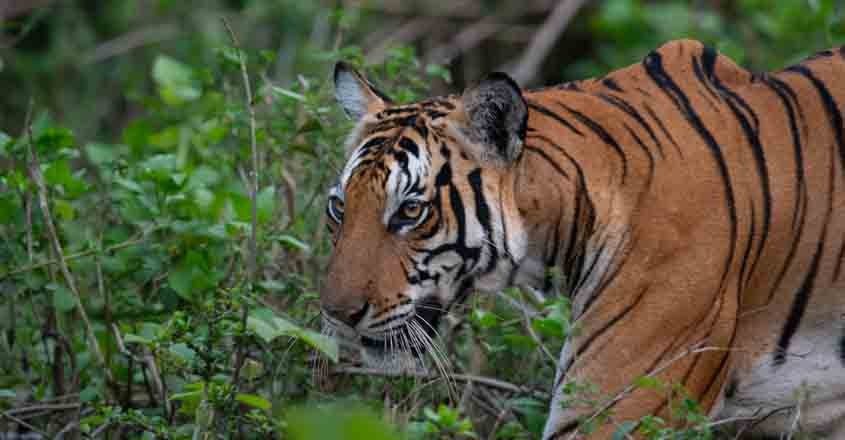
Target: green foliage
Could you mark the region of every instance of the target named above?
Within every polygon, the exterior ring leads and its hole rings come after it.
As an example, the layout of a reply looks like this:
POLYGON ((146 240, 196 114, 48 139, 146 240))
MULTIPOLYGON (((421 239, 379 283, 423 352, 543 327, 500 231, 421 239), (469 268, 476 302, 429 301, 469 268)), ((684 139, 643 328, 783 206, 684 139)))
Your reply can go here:
MULTIPOLYGON (((407 378, 357 377, 339 374, 317 379, 326 363, 349 362, 335 341, 318 332, 317 288, 329 247, 324 231, 324 192, 343 163, 343 140, 351 125, 331 102, 331 63, 341 58, 361 68, 398 103, 425 97, 433 84, 462 83, 461 71, 474 72, 470 57, 449 67, 425 62, 424 45, 392 46, 375 65, 367 65, 363 40, 385 21, 362 8, 326 8, 321 2, 211 0, 198 9, 192 2, 119 0, 106 2, 64 2, 3 22, 0 81, 4 86, 0 125, 0 291, 0 409, 51 403, 72 405, 71 410, 33 416, 27 421, 53 436, 78 417, 80 431, 90 435, 137 438, 471 438, 532 439, 541 436, 557 356, 566 338, 577 332, 566 296, 509 289, 496 297, 476 297, 456 312, 442 339, 455 372, 498 378, 521 387, 519 392, 498 390, 460 403, 443 384, 407 378), (63 255, 57 255, 30 165, 43 173, 46 201, 63 255), (253 165, 250 108, 254 109, 259 182, 252 200, 253 165), (228 18, 243 46, 235 48, 219 18, 228 18), (247 104, 240 62, 246 62, 253 97, 247 104), (253 279, 248 266, 254 226, 257 270, 253 279), (73 285, 64 276, 59 257, 65 260, 73 285), (104 358, 98 359, 89 330, 104 358), (33 133, 24 129, 28 114, 33 133), (316 385, 328 381, 329 392, 316 385)), ((817 50, 845 42, 844 11, 832 0, 708 2, 605 0, 582 12, 561 40, 582 45, 580 56, 557 53, 550 81, 596 75, 636 61, 666 40, 683 37, 700 38, 754 69, 783 66, 817 50)), ((653 417, 618 425, 616 439, 637 433, 651 439, 713 439, 701 409, 676 388, 670 420, 653 417)), ((566 384, 564 404, 601 408, 604 398, 590 384, 566 384)), ((476 52, 496 63, 509 62, 514 53, 501 50, 476 52)), ((586 432, 612 420, 612 413, 601 412, 582 426, 586 432)), ((636 387, 667 391, 655 378, 641 378, 636 387)), ((500 10, 503 2, 485 2, 488 11, 500 10)), ((561 274, 548 273, 557 286, 561 274)))
POLYGON ((845 11, 832 0, 813 1, 805 0, 781 0, 774 2, 763 0, 745 0, 725 3, 720 9, 706 2, 692 2, 677 0, 657 1, 635 0, 604 0, 589 19, 588 26, 591 36, 600 42, 594 49, 594 55, 569 67, 566 73, 571 79, 599 76, 610 70, 637 62, 648 52, 671 39, 688 38, 698 39, 714 47, 740 63, 754 70, 767 70, 781 68, 823 49, 845 44, 845 11))
POLYGON ((473 430, 472 423, 469 419, 461 418, 458 410, 441 404, 436 411, 428 407, 424 409, 424 417, 423 421, 413 423, 408 427, 412 438, 427 439, 473 439, 478 437, 473 430))

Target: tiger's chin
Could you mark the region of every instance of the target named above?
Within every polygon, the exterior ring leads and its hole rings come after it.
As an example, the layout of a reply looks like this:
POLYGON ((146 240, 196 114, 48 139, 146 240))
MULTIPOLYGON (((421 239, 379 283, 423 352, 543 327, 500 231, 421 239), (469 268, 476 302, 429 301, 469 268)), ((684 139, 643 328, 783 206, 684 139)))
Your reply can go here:
POLYGON ((417 355, 410 351, 398 351, 388 352, 377 349, 363 348, 361 351, 361 359, 365 367, 382 371, 386 374, 391 375, 427 375, 430 370, 424 358, 417 355))

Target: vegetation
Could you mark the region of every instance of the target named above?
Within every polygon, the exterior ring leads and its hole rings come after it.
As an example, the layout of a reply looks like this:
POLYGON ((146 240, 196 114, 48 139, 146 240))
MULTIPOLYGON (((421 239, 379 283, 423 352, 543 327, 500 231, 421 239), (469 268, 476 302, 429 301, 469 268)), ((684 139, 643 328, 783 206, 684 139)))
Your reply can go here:
MULTIPOLYGON (((459 11, 433 0, 412 2, 350 2, 215 0, 198 5, 171 0, 32 2, 32 8, 0 10, 0 116, 0 431, 35 432, 47 438, 444 438, 535 439, 542 432, 557 353, 572 328, 566 299, 549 293, 543 298, 513 288, 495 297, 476 296, 448 318, 440 343, 450 360, 453 377, 448 383, 433 376, 388 377, 352 365, 334 341, 320 334, 316 291, 329 246, 324 233, 324 191, 343 162, 341 147, 349 125, 332 102, 328 74, 334 61, 344 59, 363 67, 396 100, 409 101, 428 94, 457 90, 486 71, 505 67, 531 40, 556 2, 535 0, 518 10, 508 1, 470 1, 459 11), (468 48, 458 34, 491 16, 499 29, 468 48), (429 32, 409 32, 407 27, 422 19, 429 32)), ((581 9, 544 59, 531 85, 595 75, 637 60, 664 41, 682 36, 702 39, 756 70, 786 65, 817 50, 845 43, 844 9, 833 0, 650 1, 602 0, 581 9)), ((682 390, 644 378, 633 385, 667 390, 679 396, 673 422, 651 417, 638 424, 619 424, 617 439, 637 432, 653 439, 709 439, 719 435, 682 390)), ((598 413, 583 426, 614 422, 588 383, 572 387, 572 399, 594 399, 598 413)))

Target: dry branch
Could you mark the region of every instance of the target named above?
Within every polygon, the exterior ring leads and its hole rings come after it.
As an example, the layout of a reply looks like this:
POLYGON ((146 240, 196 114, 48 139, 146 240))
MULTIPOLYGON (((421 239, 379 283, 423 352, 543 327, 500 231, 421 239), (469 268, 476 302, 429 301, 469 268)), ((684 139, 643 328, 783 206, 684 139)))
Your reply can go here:
MULTIPOLYGON (((488 377, 464 374, 450 374, 449 378, 460 382, 473 383, 514 393, 527 393, 542 398, 547 398, 549 393, 517 385, 497 379, 488 377)), ((333 370, 334 373, 345 374, 378 376, 389 377, 396 377, 403 376, 434 380, 442 378, 433 374, 417 372, 407 372, 399 373, 372 368, 348 367, 338 367, 333 370)))
POLYGON ((560 2, 542 25, 524 54, 513 69, 503 69, 511 74, 516 81, 522 84, 527 84, 535 79, 543 61, 554 46, 570 21, 581 7, 585 5, 589 0, 566 0, 560 2))
POLYGON ((44 222, 47 227, 49 237, 53 250, 56 255, 63 276, 74 297, 77 311, 83 322, 94 356, 103 368, 108 384, 114 383, 113 377, 104 357, 82 301, 75 279, 70 271, 50 210, 49 202, 47 196, 47 189, 34 146, 30 121, 27 121, 28 150, 29 162, 27 167, 30 178, 36 185, 38 199, 44 222))

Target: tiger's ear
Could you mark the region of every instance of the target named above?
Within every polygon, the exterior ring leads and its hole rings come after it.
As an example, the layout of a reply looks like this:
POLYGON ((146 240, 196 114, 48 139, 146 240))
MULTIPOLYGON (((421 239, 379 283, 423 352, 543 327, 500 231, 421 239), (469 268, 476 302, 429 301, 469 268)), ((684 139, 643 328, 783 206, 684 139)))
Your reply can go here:
POLYGON ((527 108, 520 88, 514 80, 504 73, 497 72, 489 75, 476 85, 466 90, 461 97, 466 117, 465 134, 474 142, 480 144, 484 149, 482 156, 493 156, 507 164, 512 163, 520 156, 526 133, 528 115, 527 108))
POLYGON ((360 120, 365 114, 377 112, 387 107, 392 101, 383 93, 378 90, 349 64, 341 61, 336 63, 334 71, 335 98, 350 118, 354 121, 360 120))

